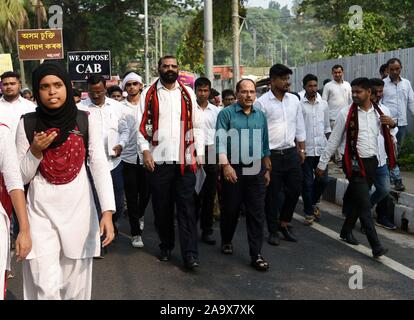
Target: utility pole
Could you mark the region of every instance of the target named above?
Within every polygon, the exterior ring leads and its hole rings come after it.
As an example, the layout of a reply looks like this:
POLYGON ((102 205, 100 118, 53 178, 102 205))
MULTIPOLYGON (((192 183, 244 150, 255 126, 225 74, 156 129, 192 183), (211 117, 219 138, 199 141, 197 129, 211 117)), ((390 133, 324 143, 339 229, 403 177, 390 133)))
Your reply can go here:
MULTIPOLYGON (((41 29, 42 28, 41 21, 41 5, 40 0, 37 0, 36 9, 37 21, 37 25, 38 29, 41 29)), ((41 65, 44 61, 44 59, 41 59, 40 62, 41 65)))
POLYGON ((205 66, 206 76, 212 83, 214 79, 213 68, 213 29, 213 9, 212 0, 204 0, 204 31, 205 53, 205 66))
POLYGON ((155 29, 154 27, 155 31, 155 60, 153 61, 153 65, 155 66, 157 58, 158 59, 159 59, 158 42, 158 24, 159 22, 157 18, 155 20, 155 29))
POLYGON ((286 37, 285 44, 285 64, 287 67, 288 63, 288 40, 286 37))
POLYGON ((22 84, 23 88, 26 88, 27 86, 26 79, 25 75, 24 62, 23 60, 19 60, 20 64, 20 75, 22 80, 22 84))
POLYGON ((160 49, 159 47, 160 51, 160 57, 164 56, 163 55, 163 29, 162 22, 162 18, 161 16, 159 21, 160 25, 160 49))
POLYGON ((240 78, 240 66, 239 37, 240 37, 239 30, 239 0, 232 0, 232 22, 233 44, 233 86, 234 90, 236 89, 236 85, 240 78))
POLYGON ((256 66, 257 58, 257 34, 256 29, 253 29, 253 37, 254 53, 254 63, 256 66))
POLYGON ((144 0, 144 5, 145 25, 145 81, 146 85, 149 85, 150 83, 149 70, 149 53, 148 26, 148 0, 144 0))
POLYGON ((283 43, 281 39, 280 42, 280 64, 283 60, 283 43))
POLYGON ((243 59, 243 41, 240 35, 239 41, 239 45, 240 59, 240 63, 242 63, 243 59))
POLYGON ((36 9, 37 21, 37 25, 38 29, 41 29, 41 7, 40 0, 37 0, 36 9))

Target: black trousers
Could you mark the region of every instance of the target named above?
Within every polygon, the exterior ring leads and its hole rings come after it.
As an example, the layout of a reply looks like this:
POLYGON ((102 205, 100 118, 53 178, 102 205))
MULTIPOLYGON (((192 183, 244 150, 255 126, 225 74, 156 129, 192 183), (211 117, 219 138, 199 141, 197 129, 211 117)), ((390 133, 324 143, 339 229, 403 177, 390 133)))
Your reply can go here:
POLYGON ((353 173, 352 177, 348 178, 349 184, 345 193, 343 201, 343 209, 346 216, 345 221, 342 227, 341 234, 346 234, 352 231, 358 219, 359 218, 370 245, 373 250, 378 250, 381 246, 376 232, 371 213, 371 209, 370 196, 369 192, 375 180, 376 173, 376 169, 378 165, 378 161, 376 157, 366 158, 362 159, 365 168, 366 176, 362 177, 359 173, 353 173))
POLYGON ((140 227, 139 219, 143 217, 150 198, 150 194, 148 176, 147 170, 140 164, 139 165, 139 158, 137 164, 131 164, 123 161, 123 165, 124 187, 131 233, 132 236, 142 235, 142 231, 140 227))
POLYGON ((266 192, 266 219, 269 233, 276 233, 278 229, 278 221, 291 222, 295 208, 302 190, 302 183, 303 177, 299 154, 296 148, 291 148, 283 154, 277 154, 274 152, 271 153, 271 161, 272 165, 271 180, 266 192), (280 193, 283 189, 284 193, 284 200, 280 193))
POLYGON ((160 165, 156 165, 154 172, 149 173, 150 191, 151 191, 155 225, 157 231, 160 239, 160 248, 170 250, 174 249, 175 243, 174 220, 174 212, 175 206, 178 225, 178 230, 182 257, 185 259, 190 255, 198 258, 197 237, 197 219, 195 211, 194 200, 193 196, 196 180, 194 173, 186 170, 184 175, 181 174, 180 165, 176 164, 164 164, 160 165))
MULTIPOLYGON (((208 163, 204 165, 204 170, 206 174, 206 178, 203 185, 202 189, 199 195, 195 194, 195 204, 197 216, 200 218, 200 227, 203 234, 213 234, 213 227, 212 229, 214 218, 213 220, 214 203, 217 191, 217 180, 219 173, 219 168, 217 164, 208 164, 208 163)), ((215 155, 215 150, 210 148, 211 147, 206 147, 205 150, 206 159, 209 159, 209 154, 213 151, 215 155)))
POLYGON ((242 166, 233 166, 237 174, 238 180, 235 185, 227 181, 221 175, 222 186, 223 208, 220 219, 220 227, 222 242, 224 244, 231 243, 236 229, 240 212, 241 204, 244 203, 246 210, 246 223, 249 247, 249 253, 252 258, 261 253, 263 238, 263 231, 265 216, 264 206, 265 192, 264 169, 258 175, 242 175, 242 166))

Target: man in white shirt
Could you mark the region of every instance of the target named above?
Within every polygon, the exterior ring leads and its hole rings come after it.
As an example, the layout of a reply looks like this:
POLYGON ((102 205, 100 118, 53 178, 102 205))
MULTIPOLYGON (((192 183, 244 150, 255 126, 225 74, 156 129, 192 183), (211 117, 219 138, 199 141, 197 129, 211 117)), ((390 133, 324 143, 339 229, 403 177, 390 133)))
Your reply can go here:
POLYGON ((17 127, 20 120, 21 116, 27 113, 35 112, 36 106, 34 103, 20 96, 21 83, 20 79, 20 75, 14 72, 10 71, 11 72, 6 72, 1 75, 1 79, 3 86, 3 96, 0 100, 0 122, 4 123, 10 128, 12 136, 15 139, 17 127))
MULTIPOLYGON (((344 68, 340 65, 336 65, 332 67, 332 72, 333 80, 327 83, 324 88, 322 96, 322 99, 328 102, 331 126, 332 130, 334 125, 337 117, 339 113, 342 109, 351 105, 352 101, 352 92, 350 84, 346 81, 343 80, 344 74, 344 68)), ((338 149, 335 154, 335 161, 338 162, 342 159, 338 149)))
POLYGON ((179 68, 176 57, 166 56, 159 60, 158 67, 160 78, 150 87, 142 93, 140 105, 141 118, 138 136, 139 149, 143 154, 143 164, 150 173, 150 189, 152 197, 155 224, 160 240, 160 261, 166 262, 170 260, 172 251, 175 245, 174 222, 174 209, 175 205, 179 232, 181 254, 186 268, 193 269, 199 265, 198 258, 197 235, 197 219, 194 206, 194 192, 196 180, 195 173, 197 169, 197 158, 202 157, 204 152, 203 113, 198 109, 196 98, 193 90, 177 81, 179 68))
MULTIPOLYGON (((302 90, 296 94, 300 95, 299 96, 301 101, 302 100, 303 100, 306 95, 306 90, 304 89, 302 90)), ((316 98, 319 100, 323 99, 322 98, 322 96, 318 93, 320 92, 316 92, 316 98)))
POLYGON ((204 183, 200 192, 196 197, 196 210, 197 214, 200 218, 200 227, 202 231, 202 241, 213 246, 216 242, 213 236, 213 220, 214 202, 217 190, 216 186, 219 170, 216 158, 215 137, 217 117, 220 111, 220 108, 210 103, 208 99, 211 92, 211 83, 209 79, 205 78, 198 78, 195 82, 195 91, 199 110, 202 110, 204 122, 205 152, 205 163, 203 166, 206 176, 204 183))
POLYGON ((306 157, 302 166, 303 176, 303 185, 302 196, 304 204, 305 221, 305 225, 312 225, 314 220, 319 221, 320 217, 320 213, 319 209, 316 205, 324 191, 328 182, 328 171, 326 170, 322 178, 315 176, 315 170, 319 162, 319 159, 326 146, 331 130, 329 118, 329 108, 327 102, 317 95, 318 85, 318 78, 312 74, 307 74, 303 80, 303 85, 305 94, 300 103, 304 119, 306 131, 306 157))
MULTIPOLYGON (((392 202, 390 191, 390 174, 387 162, 388 157, 384 145, 384 139, 382 135, 378 135, 378 160, 379 164, 376 171, 375 190, 370 199, 372 208, 376 205, 377 219, 376 224, 390 230, 395 230, 396 228, 393 222, 392 216, 393 210, 389 210, 389 207, 392 202)), ((397 123, 392 120, 388 107, 382 104, 381 100, 383 96, 384 81, 378 78, 370 79, 372 91, 371 100, 379 105, 384 114, 383 119, 388 122, 394 143, 396 143, 396 135, 398 131, 397 123)))
MULTIPOLYGON (((378 162, 378 134, 386 134, 390 135, 389 131, 383 133, 381 124, 387 124, 377 116, 378 109, 371 103, 371 86, 368 78, 357 78, 352 83, 352 94, 354 102, 351 107, 342 109, 339 114, 325 150, 321 157, 316 171, 317 175, 321 177, 326 169, 331 156, 340 147, 344 150, 343 165, 344 171, 349 182, 347 190, 348 200, 344 205, 348 205, 349 209, 340 234, 341 239, 352 245, 358 245, 358 241, 354 238, 352 231, 356 222, 359 218, 364 229, 374 257, 379 257, 385 254, 388 250, 383 247, 379 241, 371 215, 371 208, 369 191, 375 179, 378 162)), ((392 150, 392 146, 388 145, 389 150, 392 150)))
MULTIPOLYGON (((398 146, 398 152, 399 152, 407 132, 407 108, 414 116, 414 93, 410 81, 401 77, 402 65, 400 60, 396 58, 392 58, 387 63, 389 76, 384 79, 385 86, 384 84, 383 104, 390 108, 391 116, 398 126, 397 140, 398 146)), ((404 191, 405 187, 402 182, 402 177, 401 177, 399 168, 397 165, 391 172, 391 182, 395 184, 394 188, 397 191, 404 191)))
MULTIPOLYGON (((20 75, 15 72, 9 71, 2 74, 0 78, 3 85, 3 95, 0 99, 0 122, 8 126, 14 143, 15 142, 17 129, 21 117, 27 113, 35 112, 36 106, 33 102, 24 98, 20 95, 21 85, 20 75)), ((19 229, 18 221, 13 213, 13 235, 17 236, 19 229)))
POLYGON ((288 228, 288 224, 292 219, 293 213, 302 189, 302 171, 301 166, 305 159, 305 144, 306 134, 304 122, 299 100, 295 95, 289 93, 291 69, 281 64, 276 64, 270 70, 271 90, 266 93, 257 100, 257 107, 264 112, 267 118, 272 167, 270 184, 267 191, 266 198, 266 217, 269 234, 268 243, 272 245, 279 245, 278 231, 282 232, 287 241, 296 242, 297 240, 288 228), (283 187, 285 194, 285 200, 281 203, 279 194, 283 187), (279 219, 278 215, 280 207, 280 226, 278 226, 279 219))
MULTIPOLYGON (((115 224, 117 220, 122 213, 124 206, 124 192, 122 166, 120 155, 128 142, 129 138, 129 132, 122 110, 122 104, 110 98, 106 97, 106 81, 101 75, 91 75, 87 81, 89 98, 80 103, 79 109, 86 110, 90 113, 89 121, 94 121, 100 125, 102 137, 104 144, 112 179, 115 197, 116 211, 113 215, 113 221, 116 235, 118 232, 115 224)), ((99 202, 97 206, 99 209, 99 202)))
POLYGON ((140 248, 144 246, 142 235, 144 227, 144 214, 150 198, 148 176, 147 170, 142 166, 142 153, 138 154, 137 145, 137 137, 139 124, 138 117, 140 105, 141 93, 143 85, 142 78, 134 72, 130 72, 125 75, 121 85, 123 90, 127 92, 128 96, 123 102, 123 112, 130 134, 128 142, 121 154, 123 169, 124 185, 127 208, 132 238, 131 245, 136 248, 140 248))

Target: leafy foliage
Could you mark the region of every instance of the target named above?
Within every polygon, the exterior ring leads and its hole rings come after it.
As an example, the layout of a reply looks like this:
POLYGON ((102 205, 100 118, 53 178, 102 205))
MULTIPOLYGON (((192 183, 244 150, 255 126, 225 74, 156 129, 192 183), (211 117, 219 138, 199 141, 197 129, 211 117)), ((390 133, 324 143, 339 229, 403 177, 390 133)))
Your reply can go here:
POLYGON ((360 0, 357 3, 363 10, 363 18, 364 30, 352 30, 348 27, 350 8, 356 4, 354 0, 329 0, 325 1, 313 0, 303 0, 298 7, 298 16, 310 16, 327 25, 333 28, 333 34, 327 46, 327 52, 330 57, 344 56, 359 53, 371 53, 380 50, 391 50, 410 47, 414 47, 414 26, 412 22, 414 18, 414 1, 410 0, 396 0, 392 1, 384 0, 376 0, 374 6, 372 0, 360 0))
MULTIPOLYGON (((177 57, 184 69, 186 69, 203 74, 204 72, 204 35, 204 11, 200 10, 193 19, 178 48, 177 53, 177 57)), ((232 10, 231 1, 213 0, 213 31, 215 54, 219 53, 221 56, 221 61, 223 61, 223 55, 227 56, 231 53, 232 47, 232 10), (225 45, 221 46, 224 40, 225 45)), ((246 10, 244 6, 244 0, 240 0, 239 9, 239 14, 242 18, 246 16, 246 10)), ((214 59, 217 60, 215 55, 214 59)), ((241 18, 240 25, 242 22, 241 18)))
POLYGON ((399 157, 398 162, 401 168, 405 170, 414 171, 414 135, 413 135, 408 134, 404 140, 399 157))
POLYGON ((335 27, 335 38, 328 41, 326 51, 329 57, 335 58, 339 56, 351 56, 357 54, 364 54, 381 51, 387 51, 396 49, 397 45, 393 40, 392 35, 398 33, 394 26, 386 17, 373 13, 367 13, 363 15, 363 29, 353 29, 347 24, 341 24, 335 27))

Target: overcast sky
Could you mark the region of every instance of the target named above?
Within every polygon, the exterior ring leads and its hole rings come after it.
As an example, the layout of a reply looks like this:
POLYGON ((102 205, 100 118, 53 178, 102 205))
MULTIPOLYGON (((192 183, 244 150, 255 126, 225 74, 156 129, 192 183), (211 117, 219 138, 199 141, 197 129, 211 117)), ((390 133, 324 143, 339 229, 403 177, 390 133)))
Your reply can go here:
MULTIPOLYGON (((268 8, 268 3, 269 5, 270 0, 248 0, 248 6, 256 7, 260 6, 266 8, 268 8)), ((288 5, 289 8, 291 8, 293 1, 291 0, 276 0, 281 6, 288 5)))

